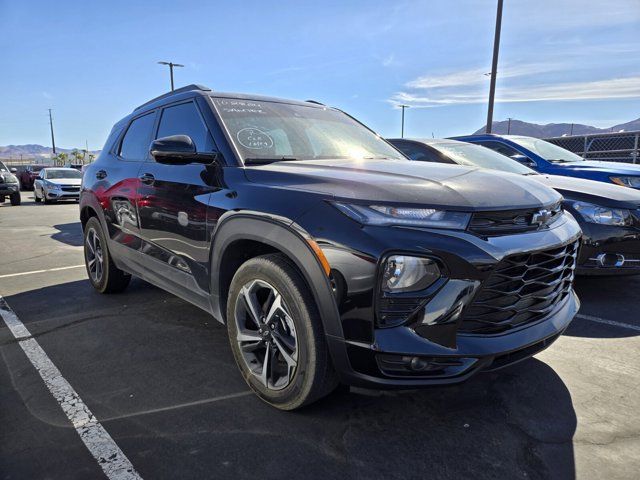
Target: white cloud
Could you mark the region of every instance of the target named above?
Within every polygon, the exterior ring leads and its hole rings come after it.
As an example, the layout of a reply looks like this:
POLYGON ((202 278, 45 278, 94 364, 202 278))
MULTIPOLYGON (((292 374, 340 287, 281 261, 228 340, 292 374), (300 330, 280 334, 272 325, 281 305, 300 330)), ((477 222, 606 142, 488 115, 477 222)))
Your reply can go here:
MULTIPOLYGON (((404 86, 413 89, 451 88, 449 87, 476 85, 485 83, 488 79, 487 73, 491 70, 490 66, 483 68, 479 68, 447 73, 439 75, 433 75, 423 76, 409 82, 404 86)), ((536 63, 516 65, 512 65, 504 67, 499 67, 498 72, 499 78, 509 78, 520 77, 560 70, 562 68, 559 64, 547 63, 536 63)))
MULTIPOLYGON (((519 86, 506 86, 498 88, 496 92, 496 103, 579 100, 590 100, 636 98, 640 98, 640 75, 630 76, 631 77, 605 79, 593 81, 572 82, 519 86)), ((436 88, 428 94, 401 91, 393 95, 389 102, 394 104, 406 103, 416 107, 431 107, 447 105, 483 103, 487 102, 488 92, 486 88, 446 88, 436 88)), ((456 86, 468 86, 469 84, 460 84, 456 86)))

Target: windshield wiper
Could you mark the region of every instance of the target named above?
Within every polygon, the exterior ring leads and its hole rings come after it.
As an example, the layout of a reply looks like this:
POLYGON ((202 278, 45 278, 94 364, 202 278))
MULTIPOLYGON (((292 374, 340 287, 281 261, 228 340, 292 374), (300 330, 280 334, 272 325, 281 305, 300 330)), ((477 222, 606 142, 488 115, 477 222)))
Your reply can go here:
POLYGON ((295 161, 299 160, 295 157, 289 156, 284 156, 280 157, 266 157, 244 158, 244 165, 263 165, 283 161, 295 161))

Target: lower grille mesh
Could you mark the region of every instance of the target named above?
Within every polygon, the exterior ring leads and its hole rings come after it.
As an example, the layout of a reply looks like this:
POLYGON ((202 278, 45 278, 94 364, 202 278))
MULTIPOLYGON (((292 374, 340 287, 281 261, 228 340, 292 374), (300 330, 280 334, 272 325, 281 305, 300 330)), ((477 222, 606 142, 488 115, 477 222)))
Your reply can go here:
POLYGON ((548 315, 558 303, 568 295, 573 281, 578 245, 578 241, 554 249, 510 256, 503 259, 484 282, 473 301, 465 311, 459 332, 485 334, 499 333, 537 321, 548 315))

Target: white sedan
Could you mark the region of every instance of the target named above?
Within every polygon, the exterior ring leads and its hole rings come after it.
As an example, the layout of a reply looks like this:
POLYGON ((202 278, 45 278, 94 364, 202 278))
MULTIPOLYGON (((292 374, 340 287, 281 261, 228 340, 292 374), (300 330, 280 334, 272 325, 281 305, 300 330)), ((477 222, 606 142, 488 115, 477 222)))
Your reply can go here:
POLYGON ((36 202, 41 202, 43 199, 45 204, 51 203, 60 200, 79 200, 82 177, 82 172, 72 168, 53 168, 49 167, 42 170, 34 182, 34 198, 36 202))

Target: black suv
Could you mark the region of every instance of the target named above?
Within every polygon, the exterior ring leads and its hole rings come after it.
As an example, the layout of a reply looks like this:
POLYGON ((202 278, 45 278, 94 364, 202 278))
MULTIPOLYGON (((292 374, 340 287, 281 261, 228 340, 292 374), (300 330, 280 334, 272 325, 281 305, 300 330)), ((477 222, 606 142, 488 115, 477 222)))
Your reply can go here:
POLYGON ((312 101, 303 102, 216 92, 194 84, 149 101, 115 125, 99 158, 85 170, 80 203, 87 271, 94 288, 104 293, 122 291, 134 274, 197 305, 226 324, 236 362, 250 387, 264 400, 281 409, 294 409, 324 396, 339 383, 372 387, 413 387, 460 382, 481 371, 499 368, 531 356, 551 344, 565 330, 580 305, 572 288, 580 227, 560 209, 561 195, 537 182, 523 177, 460 166, 412 162, 376 134, 345 113, 312 101), (529 223, 513 222, 526 210, 529 223))

